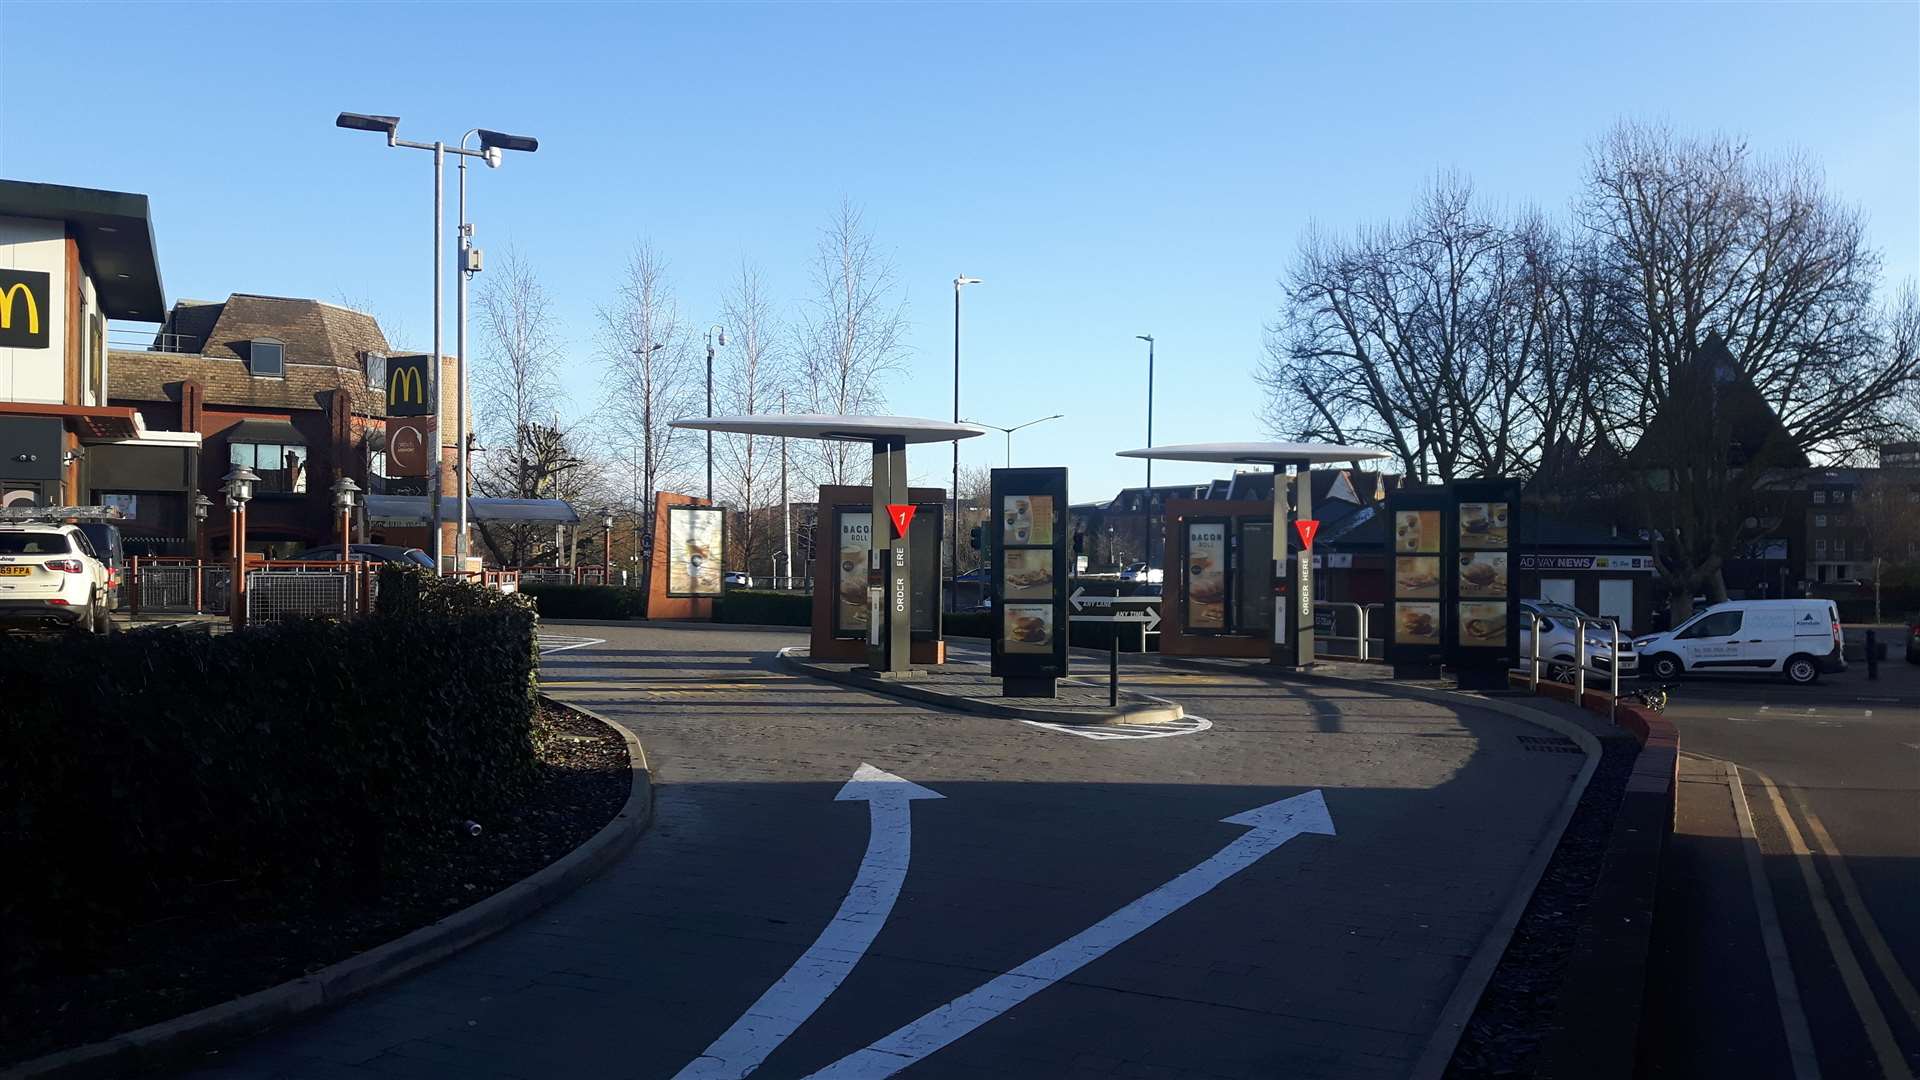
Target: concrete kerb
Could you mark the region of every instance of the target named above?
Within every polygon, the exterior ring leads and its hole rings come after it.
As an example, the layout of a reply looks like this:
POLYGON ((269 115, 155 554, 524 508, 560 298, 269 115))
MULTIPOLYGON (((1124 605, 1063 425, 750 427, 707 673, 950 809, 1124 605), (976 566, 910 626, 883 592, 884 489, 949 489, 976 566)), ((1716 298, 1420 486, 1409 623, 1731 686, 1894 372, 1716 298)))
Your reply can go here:
POLYGON ((1601 750, 1598 738, 1576 723, 1518 703, 1465 692, 1377 683, 1300 671, 1282 671, 1183 658, 1160 657, 1161 664, 1210 670, 1237 670, 1265 678, 1356 688, 1404 698, 1485 709, 1551 730, 1574 741, 1583 751, 1585 762, 1548 827, 1530 855, 1511 896, 1473 954, 1441 1010, 1438 1021, 1410 1075, 1415 1080, 1437 1080, 1444 1075, 1458 1045, 1600 761, 1601 750))
POLYGON ((904 681, 880 680, 815 664, 797 655, 804 647, 781 648, 776 655, 780 665, 798 674, 916 702, 975 714, 1047 723, 1098 726, 1116 726, 1162 724, 1179 721, 1185 717, 1184 708, 1175 702, 1146 695, 1129 693, 1141 703, 1093 712, 1000 704, 942 693, 904 681))
POLYGON ((95 1043, 60 1051, 0 1070, 0 1080, 75 1080, 119 1076, 179 1062, 189 1056, 315 1011, 333 1007, 358 994, 397 981, 481 941, 526 918, 589 881, 623 855, 652 822, 652 784, 644 750, 635 735, 624 726, 581 706, 556 701, 542 694, 542 700, 595 717, 620 734, 629 752, 632 775, 629 797, 616 817, 580 846, 534 874, 481 901, 397 939, 303 977, 230 1001, 95 1043))

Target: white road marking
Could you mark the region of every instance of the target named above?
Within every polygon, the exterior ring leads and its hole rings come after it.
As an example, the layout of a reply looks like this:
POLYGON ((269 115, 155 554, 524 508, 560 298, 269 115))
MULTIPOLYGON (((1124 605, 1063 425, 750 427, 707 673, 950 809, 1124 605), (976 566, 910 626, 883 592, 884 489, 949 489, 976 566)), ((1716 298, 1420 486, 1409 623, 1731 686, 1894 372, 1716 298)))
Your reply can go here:
POLYGON ((604 643, 606 639, 557 635, 542 635, 538 638, 540 655, 571 650, 604 643))
POLYGON ((1037 728, 1098 741, 1175 737, 1201 733, 1212 729, 1213 722, 1205 718, 1188 715, 1181 720, 1163 724, 1141 725, 1080 725, 1024 720, 1018 722, 1037 728))
POLYGON ((737 1080, 754 1072, 772 1051, 817 1010, 844 979, 871 944, 891 912, 907 873, 911 849, 910 801, 945 797, 864 762, 836 796, 836 801, 868 801, 870 810, 870 841, 855 880, 835 916, 801 958, 698 1058, 676 1074, 676 1080, 737 1080))
POLYGON ((1920 1029, 1920 995, 1894 956, 1861 897, 1844 857, 1802 790, 1789 789, 1805 820, 1815 844, 1824 855, 1855 925, 1873 960, 1914 1026, 1920 1029))
POLYGON ((1336 834, 1322 794, 1318 789, 1223 819, 1227 823, 1252 827, 1211 857, 1059 945, 912 1022, 889 1035, 811 1075, 813 1080, 877 1080, 894 1075, 968 1034, 1139 934, 1301 833, 1336 834))

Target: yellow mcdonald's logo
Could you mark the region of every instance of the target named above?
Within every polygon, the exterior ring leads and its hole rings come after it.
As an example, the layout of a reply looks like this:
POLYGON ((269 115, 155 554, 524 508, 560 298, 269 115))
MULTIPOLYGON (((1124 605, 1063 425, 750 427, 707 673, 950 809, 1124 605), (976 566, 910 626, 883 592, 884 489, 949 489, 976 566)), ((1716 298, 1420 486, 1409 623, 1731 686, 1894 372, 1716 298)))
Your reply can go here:
POLYGON ((37 300, 29 286, 23 282, 17 282, 9 286, 0 287, 0 329, 11 329, 12 325, 16 298, 24 296, 27 310, 27 332, 33 334, 40 333, 40 314, 37 300))
POLYGON ((417 367, 395 367, 390 374, 388 390, 388 399, 390 404, 410 402, 424 405, 426 400, 422 374, 417 367))

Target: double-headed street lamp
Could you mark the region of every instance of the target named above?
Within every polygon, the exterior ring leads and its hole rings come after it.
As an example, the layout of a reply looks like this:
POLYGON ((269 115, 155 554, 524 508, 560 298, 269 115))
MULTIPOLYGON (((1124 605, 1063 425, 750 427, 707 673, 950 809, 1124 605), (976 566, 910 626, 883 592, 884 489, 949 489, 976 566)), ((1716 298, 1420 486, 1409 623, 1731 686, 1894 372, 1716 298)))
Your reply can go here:
POLYGON ((1011 435, 1015 432, 1054 419, 1062 418, 1065 414, 1055 414, 1035 419, 1010 428, 997 425, 978 420, 966 420, 965 422, 1005 433, 1007 437, 1007 467, 1011 468, 1011 435))
MULTIPOLYGON (((715 334, 718 333, 718 345, 723 348, 727 344, 725 328, 715 323, 707 330, 706 347, 706 415, 710 420, 713 416, 713 391, 715 348, 715 334)), ((706 495, 709 506, 714 503, 713 460, 713 432, 709 430, 706 434, 706 495)))
MULTIPOLYGON (((960 423, 960 353, 961 291, 965 286, 984 283, 982 279, 959 275, 954 280, 954 368, 953 419, 955 423, 960 423)), ((950 538, 951 554, 950 565, 952 574, 958 576, 958 547, 960 484, 960 457, 957 439, 953 444, 952 481, 953 529, 950 538)))
MULTIPOLYGON (((1152 545, 1153 525, 1152 520, 1154 496, 1151 479, 1152 459, 1148 457, 1146 467, 1146 485, 1144 515, 1144 540, 1145 562, 1150 570, 1153 566, 1153 554, 1152 545)), ((1152 428, 1154 379, 1154 336, 1147 334, 1135 336, 1139 340, 1145 341, 1148 345, 1146 448, 1153 448, 1152 428)))
POLYGON ((341 512, 341 562, 345 564, 351 561, 351 516, 361 489, 351 478, 342 473, 331 486, 335 508, 341 512))
POLYGON ((447 147, 444 142, 422 143, 397 139, 399 117, 341 112, 336 119, 336 127, 385 134, 389 146, 433 151, 434 157, 433 292, 433 369, 435 435, 433 548, 436 567, 444 573, 443 515, 440 500, 445 438, 444 395, 440 389, 443 321, 444 159, 449 152, 459 157, 460 275, 458 279, 457 376, 457 487, 458 519, 456 547, 463 569, 468 537, 468 449, 465 437, 468 388, 465 339, 467 279, 480 268, 479 252, 470 246, 471 232, 465 220, 465 158, 478 157, 497 169, 505 150, 532 152, 538 149, 537 139, 475 128, 467 132, 456 147, 447 147), (466 140, 479 137, 479 150, 466 149, 466 140))

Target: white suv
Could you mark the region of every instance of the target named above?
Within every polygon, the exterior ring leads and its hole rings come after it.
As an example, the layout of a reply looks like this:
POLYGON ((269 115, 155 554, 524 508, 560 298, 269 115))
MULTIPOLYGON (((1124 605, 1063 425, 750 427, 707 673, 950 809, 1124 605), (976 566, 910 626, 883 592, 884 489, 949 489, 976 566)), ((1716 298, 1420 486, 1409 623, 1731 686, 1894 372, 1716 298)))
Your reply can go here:
POLYGON ((110 631, 108 572, 82 531, 75 525, 47 523, 0 523, 0 626, 76 627, 92 632, 110 631))

